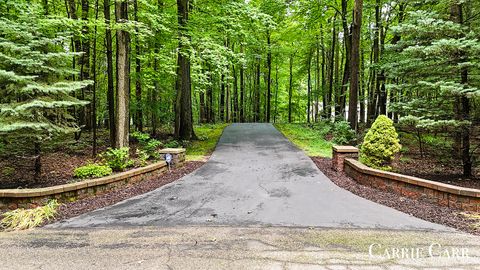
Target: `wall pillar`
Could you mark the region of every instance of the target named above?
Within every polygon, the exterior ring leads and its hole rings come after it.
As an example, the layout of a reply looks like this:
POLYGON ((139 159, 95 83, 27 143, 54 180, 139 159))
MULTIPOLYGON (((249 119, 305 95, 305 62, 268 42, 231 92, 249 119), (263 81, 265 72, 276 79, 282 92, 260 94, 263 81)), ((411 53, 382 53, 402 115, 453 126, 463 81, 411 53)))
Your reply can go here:
POLYGON ((171 154, 172 156, 172 160, 173 162, 172 167, 180 167, 184 165, 185 159, 186 158, 185 155, 186 149, 182 148, 167 148, 159 150, 160 155, 161 153, 161 158, 164 159, 166 154, 171 154))
POLYGON ((345 158, 351 158, 358 159, 358 152, 359 152, 358 148, 351 146, 333 146, 332 149, 332 167, 335 171, 342 172, 344 171, 344 162, 345 158))

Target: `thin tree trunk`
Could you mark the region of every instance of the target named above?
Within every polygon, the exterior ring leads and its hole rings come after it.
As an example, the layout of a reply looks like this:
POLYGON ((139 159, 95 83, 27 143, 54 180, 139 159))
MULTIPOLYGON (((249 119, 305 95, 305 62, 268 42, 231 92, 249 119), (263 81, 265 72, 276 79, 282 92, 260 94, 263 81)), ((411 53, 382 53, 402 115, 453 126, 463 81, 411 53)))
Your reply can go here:
MULTIPOLYGON (((473 162, 470 153, 470 126, 465 126, 460 129, 456 134, 455 139, 461 146, 461 154, 463 166, 463 177, 472 177, 472 170, 473 162)), ((459 121, 465 122, 466 121, 470 121, 470 102, 468 97, 464 94, 462 96, 456 99, 455 108, 456 106, 456 114, 455 118, 459 121)), ((451 15, 450 13, 451 20, 459 24, 463 25, 465 24, 463 16, 463 4, 453 1, 450 9, 451 15)), ((463 67, 460 72, 461 78, 460 77, 461 82, 464 86, 464 88, 468 88, 468 67, 463 67)), ((468 61, 468 55, 462 50, 459 55, 457 60, 459 64, 468 61)))
MULTIPOLYGON (((240 68, 240 122, 245 122, 245 109, 244 111, 245 106, 244 102, 245 92, 244 72, 244 68, 243 63, 240 68)), ((242 44, 241 46, 241 51, 242 55, 244 52, 244 48, 242 44)))
MULTIPOLYGON (((117 84, 116 103, 117 105, 115 117, 116 127, 117 127, 115 136, 116 148, 128 147, 129 143, 129 109, 130 87, 130 70, 129 51, 130 37, 128 32, 119 28, 116 32, 116 53, 117 84)), ((115 5, 115 12, 117 24, 124 24, 128 19, 128 2, 125 0, 116 0, 115 5)))
POLYGON ((271 45, 271 38, 270 31, 267 30, 267 94, 266 103, 267 103, 266 110, 266 122, 270 122, 271 104, 271 64, 272 60, 271 45))
POLYGON ((311 80, 311 60, 313 52, 311 48, 309 55, 306 57, 308 57, 307 70, 307 93, 307 123, 310 123, 311 105, 311 87, 312 89, 311 80))
MULTIPOLYGON (((81 44, 83 53, 81 57, 79 62, 80 68, 80 80, 86 80, 90 79, 90 62, 89 64, 90 56, 90 50, 89 29, 88 25, 89 7, 89 0, 81 0, 82 18, 84 25, 82 31, 83 39, 81 44)), ((91 113, 88 109, 88 107, 82 107, 80 110, 80 115, 83 123, 88 131, 91 129, 91 113)), ((81 90, 81 96, 82 100, 85 100, 85 94, 91 91, 90 85, 86 87, 81 90)))
POLYGON ((261 89, 260 80, 260 59, 258 59, 258 61, 256 65, 256 72, 255 79, 256 83, 255 84, 256 86, 254 91, 255 93, 254 104, 255 102, 254 117, 254 122, 259 122, 260 120, 260 97, 261 99, 260 92, 260 87, 261 89))
MULTIPOLYGON (((136 118, 135 116, 136 129, 143 132, 143 110, 142 95, 141 72, 141 63, 140 59, 141 51, 139 39, 139 30, 137 26, 135 28, 136 37, 135 38, 135 76, 136 74, 135 82, 136 90, 135 88, 136 104, 136 118)), ((134 0, 134 20, 138 25, 138 0, 134 0)))
POLYGON ((278 110, 278 94, 279 88, 278 77, 278 73, 279 69, 278 60, 277 59, 276 63, 275 84, 275 100, 274 117, 274 123, 276 123, 278 110))
POLYGON ((234 122, 238 122, 239 120, 239 109, 238 90, 238 82, 237 73, 235 68, 235 64, 232 65, 233 79, 233 89, 234 87, 233 96, 233 120, 234 122))
POLYGON ((354 17, 352 31, 352 39, 351 70, 351 74, 349 100, 349 111, 348 120, 352 129, 356 130, 358 121, 357 116, 358 93, 359 91, 359 71, 360 57, 359 53, 360 47, 360 38, 361 32, 362 18, 363 0, 355 0, 354 13, 354 17))
POLYGON ((327 111, 327 107, 326 78, 326 57, 325 48, 322 24, 320 30, 321 31, 320 36, 320 41, 322 49, 321 73, 321 84, 323 113, 323 115, 325 119, 329 119, 329 116, 327 111))
MULTIPOLYGON (((96 68, 97 50, 97 25, 95 24, 94 30, 93 49, 92 64, 92 68, 91 72, 93 76, 93 85, 92 90, 93 88, 92 107, 91 106, 92 116, 91 121, 92 123, 93 135, 92 156, 95 157, 97 153, 97 117, 96 113, 97 95, 97 73, 96 68)), ((96 0, 95 5, 95 19, 98 20, 99 6, 99 0, 96 0)))
POLYGON ((288 122, 291 123, 292 121, 292 105, 293 87, 293 60, 294 54, 292 54, 290 55, 289 68, 289 79, 288 98, 288 122))
POLYGON ((347 93, 350 76, 350 70, 351 66, 350 62, 351 54, 351 33, 348 26, 347 19, 347 0, 342 0, 342 24, 344 32, 343 36, 345 49, 345 56, 344 69, 339 102, 340 102, 341 112, 343 116, 345 114, 346 98, 346 93, 347 93))
POLYGON ((335 23, 336 25, 336 13, 333 18, 332 29, 332 36, 331 53, 329 67, 329 89, 326 97, 327 115, 329 120, 331 117, 331 103, 333 91, 334 74, 335 52, 336 43, 337 37, 336 28, 335 23))
POLYGON ((41 145, 39 141, 35 141, 34 144, 34 155, 35 159, 34 170, 34 182, 37 183, 39 182, 41 175, 41 170, 42 166, 41 161, 41 145))
POLYGON ((225 113, 225 94, 226 90, 225 81, 225 76, 223 73, 221 76, 221 83, 219 108, 219 115, 220 119, 222 122, 226 122, 225 113))
POLYGON ((107 100, 109 120, 110 141, 110 145, 114 148, 116 144, 115 139, 116 130, 115 119, 115 94, 114 90, 113 67, 113 58, 112 39, 110 19, 110 0, 104 0, 104 13, 106 28, 105 32, 106 40, 106 46, 107 68, 107 100))

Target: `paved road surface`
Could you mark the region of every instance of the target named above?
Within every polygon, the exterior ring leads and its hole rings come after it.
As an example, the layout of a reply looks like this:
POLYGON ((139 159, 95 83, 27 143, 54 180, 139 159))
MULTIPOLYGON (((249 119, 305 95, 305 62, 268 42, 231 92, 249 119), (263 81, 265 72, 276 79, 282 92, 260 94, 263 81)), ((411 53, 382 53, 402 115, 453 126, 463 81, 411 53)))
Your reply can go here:
POLYGON ((480 242, 479 237, 464 234, 417 231, 393 231, 353 229, 316 229, 284 227, 217 227, 213 226, 191 227, 143 227, 60 229, 45 229, 12 233, 0 233, 0 269, 47 269, 51 270, 96 269, 114 270, 133 269, 172 270, 253 270, 257 269, 272 270, 367 270, 448 269, 480 269, 480 242), (423 248, 418 257, 409 258, 386 257, 384 250, 388 250, 392 255, 392 248, 423 248), (439 257, 442 251, 451 248, 468 249, 468 257, 439 257), (435 243, 432 256, 428 254, 428 247, 435 243), (369 253, 369 245, 376 244, 372 251, 372 257, 369 253))
POLYGON ((94 211, 61 223, 54 224, 49 227, 71 228, 76 227, 147 226, 208 225, 259 226, 306 226, 319 227, 447 230, 445 227, 424 221, 387 207, 368 201, 338 187, 327 178, 304 153, 293 145, 278 131, 270 124, 234 124, 226 128, 210 160, 202 167, 193 173, 173 183, 151 192, 122 202, 112 206, 94 211))

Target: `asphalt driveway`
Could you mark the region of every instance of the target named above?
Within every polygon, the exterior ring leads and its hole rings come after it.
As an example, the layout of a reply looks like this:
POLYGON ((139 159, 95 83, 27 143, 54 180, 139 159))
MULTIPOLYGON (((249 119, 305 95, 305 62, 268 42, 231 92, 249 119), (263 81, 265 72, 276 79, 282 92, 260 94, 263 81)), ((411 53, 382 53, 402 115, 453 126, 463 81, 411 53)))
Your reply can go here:
POLYGON ((175 182, 146 194, 49 226, 55 228, 92 227, 155 226, 225 225, 234 226, 271 226, 357 228, 406 229, 419 230, 449 230, 446 227, 421 220, 398 211, 364 199, 338 187, 329 180, 302 151, 297 148, 270 124, 233 124, 226 128, 211 158, 203 167, 175 182))

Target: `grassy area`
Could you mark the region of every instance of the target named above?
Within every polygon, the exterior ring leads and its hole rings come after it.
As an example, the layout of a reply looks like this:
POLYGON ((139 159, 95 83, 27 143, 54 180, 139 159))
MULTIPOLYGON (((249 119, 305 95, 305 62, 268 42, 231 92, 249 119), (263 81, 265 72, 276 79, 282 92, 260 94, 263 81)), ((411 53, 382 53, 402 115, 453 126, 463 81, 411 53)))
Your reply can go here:
POLYGON ((198 140, 190 143, 187 148, 186 153, 186 160, 202 160, 204 159, 213 152, 219 139, 222 134, 224 128, 228 126, 228 124, 220 123, 222 124, 210 124, 198 125, 194 127, 195 132, 198 138, 198 140))
POLYGON ((287 137, 291 141, 298 147, 306 152, 310 156, 332 157, 332 149, 331 151, 332 143, 325 139, 325 135, 331 130, 327 125, 323 126, 315 126, 313 129, 306 124, 275 124, 275 127, 287 137))

